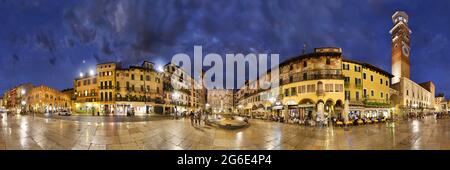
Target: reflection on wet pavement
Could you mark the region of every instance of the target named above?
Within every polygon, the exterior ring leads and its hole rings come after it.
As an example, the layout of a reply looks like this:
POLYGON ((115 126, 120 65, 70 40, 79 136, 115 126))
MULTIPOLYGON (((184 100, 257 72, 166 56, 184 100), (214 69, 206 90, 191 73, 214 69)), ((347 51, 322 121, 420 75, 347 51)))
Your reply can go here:
POLYGON ((8 117, 4 116, 0 122, 0 150, 11 149, 53 150, 68 149, 95 150, 139 150, 143 149, 147 150, 206 149, 239 149, 314 150, 326 149, 330 150, 401 149, 450 149, 450 119, 436 120, 430 117, 422 121, 417 120, 393 124, 381 124, 353 127, 347 132, 342 128, 331 127, 327 128, 316 128, 256 120, 251 120, 248 128, 236 130, 225 130, 211 127, 193 128, 188 120, 166 120, 135 122, 119 122, 75 121, 27 116, 8 117))

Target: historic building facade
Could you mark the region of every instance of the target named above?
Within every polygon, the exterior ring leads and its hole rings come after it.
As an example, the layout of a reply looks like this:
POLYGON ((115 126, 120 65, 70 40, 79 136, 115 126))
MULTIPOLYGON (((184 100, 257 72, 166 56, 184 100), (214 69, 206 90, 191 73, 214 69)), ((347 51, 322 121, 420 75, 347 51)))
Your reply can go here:
POLYGON ((191 76, 191 74, 182 69, 176 65, 169 63, 164 66, 164 100, 166 104, 163 112, 171 112, 178 111, 176 112, 193 111, 204 110, 206 102, 206 90, 203 83, 203 73, 200 74, 200 77, 195 78, 191 76))
POLYGON ((25 100, 26 110, 37 113, 54 113, 60 111, 71 111, 72 103, 71 96, 68 95, 56 89, 42 85, 33 88, 29 90, 26 94, 25 100))
POLYGON ((31 89, 35 87, 30 83, 25 83, 12 88, 11 89, 6 91, 3 96, 3 103, 4 107, 14 112, 20 112, 23 110, 25 110, 26 106, 25 108, 26 102, 25 104, 26 95, 30 90, 31 89))
POLYGON ((310 119, 316 117, 318 113, 328 116, 341 117, 344 104, 348 100, 350 107, 350 116, 390 116, 391 110, 390 96, 391 94, 390 84, 392 75, 389 73, 375 66, 365 63, 344 59, 340 48, 328 47, 330 48, 316 48, 313 53, 306 54, 292 58, 280 64, 279 69, 280 77, 279 75, 280 86, 265 90, 259 89, 257 81, 262 79, 266 80, 270 73, 265 74, 255 81, 248 82, 235 93, 237 107, 238 112, 252 115, 257 114, 269 114, 278 116, 282 116, 289 119, 310 119), (269 112, 263 113, 263 110, 269 110, 269 112))
POLYGON ((228 114, 233 112, 233 103, 234 99, 233 90, 225 89, 211 89, 207 90, 207 100, 208 108, 206 109, 210 109, 213 113, 226 113, 228 114))
POLYGON ((345 100, 349 101, 350 116, 367 117, 372 117, 381 115, 389 117, 392 112, 391 108, 392 104, 390 101, 391 90, 390 89, 392 75, 390 73, 368 63, 363 63, 347 59, 343 59, 342 71, 344 76, 345 100))
POLYGON ((40 86, 35 86, 30 83, 22 84, 13 88, 9 90, 3 95, 4 99, 4 104, 5 108, 17 113, 24 112, 47 113, 51 113, 60 111, 64 110, 69 111, 72 109, 73 104, 70 96, 56 89, 42 85, 40 86))
POLYGON ((74 93, 76 97, 75 108, 75 112, 87 114, 99 114, 106 115, 110 114, 115 115, 125 115, 131 113, 138 115, 143 115, 158 112, 154 110, 157 107, 162 107, 163 91, 163 86, 162 82, 163 78, 163 74, 156 71, 153 63, 145 61, 139 66, 131 66, 127 68, 123 68, 117 63, 108 63, 98 64, 95 73, 89 73, 89 75, 81 74, 80 78, 75 79, 74 84, 74 93))
POLYGON ((450 101, 446 99, 444 94, 439 94, 435 97, 434 106, 436 112, 446 112, 450 111, 449 108, 450 101))

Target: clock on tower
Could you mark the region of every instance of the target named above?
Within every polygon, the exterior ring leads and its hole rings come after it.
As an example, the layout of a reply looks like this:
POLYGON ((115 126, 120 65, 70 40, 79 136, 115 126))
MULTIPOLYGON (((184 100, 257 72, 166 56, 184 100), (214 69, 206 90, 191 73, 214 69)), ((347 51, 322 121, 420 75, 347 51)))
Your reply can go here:
POLYGON ((396 11, 392 17, 392 20, 394 25, 390 32, 392 36, 392 73, 394 76, 392 80, 392 84, 399 82, 401 77, 405 77, 409 79, 410 77, 410 37, 411 31, 408 26, 408 21, 409 17, 405 12, 401 11, 396 11))

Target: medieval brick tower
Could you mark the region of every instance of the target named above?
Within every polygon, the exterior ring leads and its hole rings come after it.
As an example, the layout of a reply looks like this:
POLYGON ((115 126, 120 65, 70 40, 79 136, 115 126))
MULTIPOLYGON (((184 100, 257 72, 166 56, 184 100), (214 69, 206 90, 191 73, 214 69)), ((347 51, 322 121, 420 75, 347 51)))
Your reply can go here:
POLYGON ((400 81, 400 77, 404 77, 410 79, 410 37, 411 31, 408 26, 408 16, 405 12, 401 11, 396 11, 392 17, 392 20, 394 25, 390 32, 392 36, 392 73, 394 76, 392 80, 392 84, 398 83, 400 81))

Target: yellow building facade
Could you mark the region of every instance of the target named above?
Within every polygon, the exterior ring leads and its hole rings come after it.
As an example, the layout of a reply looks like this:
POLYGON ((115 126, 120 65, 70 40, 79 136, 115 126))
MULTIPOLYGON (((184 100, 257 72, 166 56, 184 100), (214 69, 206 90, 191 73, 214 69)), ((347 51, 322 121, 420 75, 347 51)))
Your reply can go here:
MULTIPOLYGON (((330 48, 316 48, 313 53, 307 54, 292 58, 284 62, 279 65, 279 87, 273 88, 269 90, 262 90, 251 88, 254 83, 259 81, 253 81, 248 83, 237 91, 235 96, 237 101, 238 112, 249 114, 263 107, 267 110, 271 111, 272 116, 284 117, 288 122, 294 119, 314 119, 318 116, 335 117, 341 117, 345 102, 348 102, 350 106, 350 116, 360 115, 375 116, 380 115, 389 116, 391 106, 390 103, 390 79, 392 75, 385 71, 379 68, 369 64, 343 59, 341 48, 330 48), (272 94, 279 94, 275 96, 272 94)), ((269 73, 259 78, 261 79, 269 73)))
POLYGON ((390 83, 392 76, 391 74, 377 67, 367 63, 363 63, 351 60, 345 59, 343 61, 343 71, 345 86, 345 99, 349 101, 350 109, 350 116, 376 117, 381 115, 388 117, 390 116, 392 105, 390 101, 391 92, 390 83))
POLYGON ((89 74, 81 74, 80 78, 75 79, 74 84, 75 95, 77 96, 75 105, 77 113, 85 114, 118 115, 126 115, 132 113, 140 115, 155 113, 155 107, 161 107, 163 95, 162 73, 157 72, 154 68, 154 64, 146 61, 139 66, 131 66, 128 68, 123 68, 116 63, 105 63, 97 65, 95 73, 91 71, 89 74))
POLYGON ((41 85, 43 86, 38 86, 31 89, 26 93, 26 99, 24 103, 25 106, 26 104, 26 110, 29 111, 37 113, 54 113, 60 111, 71 111, 72 102, 70 96, 59 91, 53 88, 45 86, 41 85))

